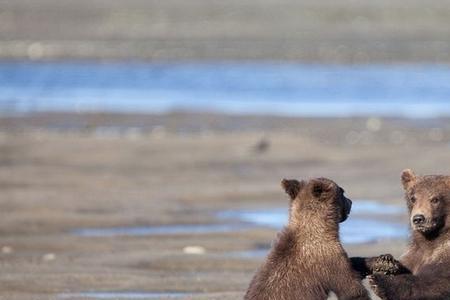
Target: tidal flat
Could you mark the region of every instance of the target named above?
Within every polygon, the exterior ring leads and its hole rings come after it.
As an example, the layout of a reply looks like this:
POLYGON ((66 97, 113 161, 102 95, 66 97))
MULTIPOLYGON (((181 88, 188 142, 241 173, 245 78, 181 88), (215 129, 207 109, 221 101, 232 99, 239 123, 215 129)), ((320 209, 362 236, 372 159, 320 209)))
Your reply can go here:
MULTIPOLYGON (((407 218, 399 176, 402 168, 413 168, 419 173, 446 173, 450 160, 449 149, 450 133, 447 119, 421 119, 381 118, 375 131, 368 118, 296 118, 257 116, 231 116, 216 114, 175 113, 162 115, 124 114, 32 113, 19 116, 3 116, 0 120, 0 202, 1 208, 0 229, 1 297, 5 299, 57 299, 58 295, 69 295, 82 300, 86 295, 121 295, 172 294, 189 299, 236 299, 242 296, 250 280, 276 235, 277 227, 253 225, 243 230, 217 230, 212 232, 188 233, 189 226, 227 222, 239 224, 242 220, 218 220, 217 212, 252 212, 273 207, 276 212, 288 207, 288 200, 280 187, 281 178, 306 178, 320 176, 332 178, 344 188, 348 197, 357 201, 371 200, 359 209, 357 204, 351 218, 399 224, 407 228, 407 218), (186 231, 146 235, 84 236, 72 233, 81 228, 121 228, 155 226, 184 226, 186 231), (106 132, 95 130, 112 125, 114 130, 106 132), (71 126, 61 126, 69 121, 71 126)), ((344 243, 349 255, 376 255, 389 252, 397 257, 405 250, 408 233, 398 237, 385 236, 360 243, 344 243)), ((357 226, 360 231, 372 232, 373 228, 357 226)))

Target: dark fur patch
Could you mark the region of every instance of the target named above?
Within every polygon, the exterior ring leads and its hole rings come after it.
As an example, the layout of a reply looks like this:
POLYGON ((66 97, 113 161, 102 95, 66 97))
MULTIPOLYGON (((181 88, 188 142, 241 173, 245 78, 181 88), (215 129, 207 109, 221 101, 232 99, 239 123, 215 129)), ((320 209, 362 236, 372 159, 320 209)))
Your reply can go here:
POLYGON ((401 178, 402 183, 404 188, 406 189, 413 185, 416 179, 416 175, 414 173, 411 169, 406 169, 402 171, 401 178))
POLYGON ((319 179, 314 179, 313 178, 311 186, 312 185, 311 191, 313 196, 314 197, 318 199, 323 198, 330 197, 330 195, 329 195, 332 191, 334 186, 333 182, 331 182, 328 180, 324 178, 317 178, 319 179))
POLYGON ((304 183, 294 179, 283 179, 281 183, 282 186, 286 193, 290 196, 291 200, 295 199, 297 196, 304 183))

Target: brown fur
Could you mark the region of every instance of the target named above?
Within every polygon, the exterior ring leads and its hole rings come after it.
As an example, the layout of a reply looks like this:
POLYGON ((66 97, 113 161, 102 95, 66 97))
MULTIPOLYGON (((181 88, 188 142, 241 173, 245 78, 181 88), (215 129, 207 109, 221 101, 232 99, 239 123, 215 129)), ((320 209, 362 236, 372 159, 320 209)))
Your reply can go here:
POLYGON ((401 176, 410 215, 410 220, 412 231, 412 237, 409 248, 400 259, 405 274, 390 276, 375 274, 370 277, 370 281, 374 290, 382 299, 397 300, 439 300, 450 299, 450 176, 433 175, 423 176, 417 176, 410 170, 404 170, 401 176))
POLYGON ((288 225, 281 232, 265 262, 253 278, 244 299, 249 300, 317 300, 326 299, 331 290, 341 299, 369 299, 367 292, 353 271, 347 256, 339 241, 339 222, 346 219, 351 207, 351 201, 343 195, 344 191, 331 180, 322 178, 318 178, 309 181, 283 180, 282 185, 291 200, 288 225))

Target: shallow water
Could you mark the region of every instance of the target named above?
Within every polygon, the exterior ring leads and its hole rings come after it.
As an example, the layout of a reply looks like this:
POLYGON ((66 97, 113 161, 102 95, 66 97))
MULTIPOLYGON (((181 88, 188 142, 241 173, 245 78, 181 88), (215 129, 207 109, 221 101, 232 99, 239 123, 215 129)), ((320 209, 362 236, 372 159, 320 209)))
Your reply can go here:
POLYGON ((375 115, 421 117, 450 116, 450 67, 433 65, 323 65, 288 63, 181 63, 177 64, 137 63, 122 63, 28 62, 0 62, 0 112, 9 113, 40 111, 116 111, 161 113, 173 110, 210 111, 244 114, 273 114, 307 116, 330 116, 375 115))
MULTIPOLYGON (((403 239, 407 238, 408 231, 407 227, 401 224, 368 218, 354 217, 350 217, 349 219, 340 225, 340 235, 343 243, 366 243, 386 239, 394 239, 398 238, 403 239)), ((236 211, 229 213, 229 216, 235 218, 262 226, 277 229, 281 229, 283 225, 287 223, 287 213, 285 212, 262 211, 258 212, 242 212, 236 211)))
MULTIPOLYGON (((366 243, 386 239, 406 239, 408 230, 406 225, 391 222, 380 219, 380 216, 393 216, 400 215, 405 212, 405 208, 397 205, 391 205, 373 201, 354 201, 351 213, 348 219, 344 222, 340 224, 340 235, 343 243, 366 243)), ((246 211, 240 210, 222 212, 221 216, 225 218, 238 219, 242 221, 252 223, 261 226, 279 229, 283 227, 287 222, 287 209, 271 209, 246 211)))
MULTIPOLYGON (((91 228, 78 229, 72 232, 75 235, 85 237, 141 236, 152 235, 189 234, 200 234, 246 230, 258 227, 265 227, 279 230, 287 221, 287 208, 278 208, 276 209, 240 210, 223 211, 216 214, 218 219, 229 222, 221 224, 181 224, 158 226, 128 227, 91 228)), ((390 205, 372 201, 354 201, 351 214, 348 220, 340 225, 341 240, 345 243, 366 243, 386 239, 406 239, 408 232, 407 226, 402 224, 386 221, 380 218, 381 215, 400 216, 405 210, 402 206, 390 205)), ((256 253, 243 253, 237 252, 235 256, 251 256, 256 253)), ((259 255, 262 255, 264 250, 260 250, 259 255)))
POLYGON ((90 299, 174 299, 179 298, 186 297, 193 294, 184 293, 172 292, 161 293, 155 292, 82 292, 78 293, 63 293, 56 296, 61 299, 83 298, 90 299))

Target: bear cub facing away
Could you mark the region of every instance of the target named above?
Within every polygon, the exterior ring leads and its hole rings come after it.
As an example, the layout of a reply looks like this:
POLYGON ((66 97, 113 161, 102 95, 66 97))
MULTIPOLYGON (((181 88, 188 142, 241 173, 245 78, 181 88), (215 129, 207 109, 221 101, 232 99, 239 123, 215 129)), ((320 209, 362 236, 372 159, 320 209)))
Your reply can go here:
POLYGON ((347 255, 339 240, 339 223, 345 221, 351 209, 351 201, 344 196, 344 190, 331 180, 324 178, 318 178, 307 181, 287 180, 282 180, 282 186, 291 199, 290 204, 288 225, 280 232, 265 262, 253 278, 244 299, 249 300, 316 300, 327 299, 329 292, 333 291, 340 299, 370 299, 367 292, 357 275, 353 270, 347 255))

